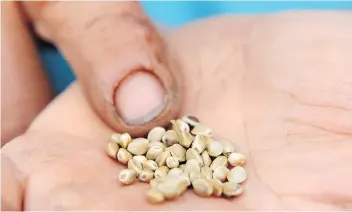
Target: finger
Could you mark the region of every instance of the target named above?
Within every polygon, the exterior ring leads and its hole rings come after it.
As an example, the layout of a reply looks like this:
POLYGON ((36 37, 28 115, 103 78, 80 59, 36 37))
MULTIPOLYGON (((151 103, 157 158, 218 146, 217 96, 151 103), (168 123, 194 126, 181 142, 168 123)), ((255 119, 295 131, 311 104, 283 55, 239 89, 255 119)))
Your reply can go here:
POLYGON ((104 3, 92 2, 60 2, 56 3, 26 3, 25 5, 36 26, 59 47, 71 65, 84 89, 87 97, 93 107, 103 120, 115 129, 137 135, 143 134, 156 125, 164 125, 172 118, 176 116, 180 108, 181 95, 180 86, 180 71, 173 57, 162 39, 138 3, 134 2, 108 2, 104 3))
POLYGON ((1 67, 2 71, 1 90, 1 109, 2 115, 1 119, 2 123, 1 130, 2 130, 1 137, 2 145, 25 131, 30 123, 34 118, 45 106, 50 101, 52 94, 48 82, 44 75, 43 70, 36 54, 34 45, 30 35, 27 30, 19 11, 17 3, 11 2, 4 2, 2 5, 3 20, 2 18, 2 31, 1 48, 2 52, 1 57, 2 62, 1 67))

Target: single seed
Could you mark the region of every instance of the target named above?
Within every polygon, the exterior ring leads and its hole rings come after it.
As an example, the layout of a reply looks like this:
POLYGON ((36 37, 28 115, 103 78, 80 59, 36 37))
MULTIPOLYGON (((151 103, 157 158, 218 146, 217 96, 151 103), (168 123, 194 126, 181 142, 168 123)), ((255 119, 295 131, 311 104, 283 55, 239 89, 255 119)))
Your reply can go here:
POLYGON ((194 138, 193 137, 189 132, 185 132, 179 135, 179 145, 180 143, 183 147, 188 148, 190 147, 192 143, 194 138))
POLYGON ((185 166, 187 164, 181 164, 181 166, 180 164, 178 168, 182 169, 184 172, 185 166))
POLYGON ((169 147, 168 146, 168 150, 171 154, 171 156, 176 157, 179 161, 180 162, 186 161, 185 160, 186 149, 182 146, 179 144, 175 144, 173 145, 169 147))
POLYGON ((119 177, 119 181, 123 184, 128 185, 134 183, 136 179, 137 174, 134 170, 128 169, 124 169, 120 172, 119 177))
POLYGON ((182 174, 183 172, 183 170, 179 168, 173 168, 169 170, 168 175, 169 177, 173 177, 176 178, 182 174))
POLYGON ((162 143, 163 141, 164 145, 168 147, 169 146, 173 146, 171 145, 175 144, 179 142, 179 137, 177 133, 175 132, 177 131, 172 130, 168 130, 168 132, 167 130, 162 138, 162 143))
POLYGON ((212 130, 209 128, 201 124, 196 124, 198 125, 195 125, 191 132, 194 135, 201 135, 209 137, 212 135, 212 130))
POLYGON ((178 196, 180 196, 184 194, 187 190, 188 186, 185 185, 187 184, 181 183, 180 183, 178 192, 178 196))
POLYGON ((220 181, 216 179, 211 179, 208 181, 212 184, 213 190, 213 195, 220 197, 223 191, 223 183, 220 181))
POLYGON ((106 150, 107 154, 111 157, 115 159, 117 158, 117 154, 119 149, 119 147, 117 143, 111 141, 111 142, 108 143, 106 150))
POLYGON ((235 152, 235 147, 231 142, 224 140, 219 140, 219 143, 221 143, 223 147, 223 154, 228 157, 231 153, 235 152))
POLYGON ((168 179, 163 182, 160 183, 156 186, 157 190, 161 192, 166 199, 173 199, 180 195, 180 190, 179 186, 180 184, 174 182, 176 181, 168 179))
POLYGON ((223 166, 220 166, 216 168, 213 173, 213 179, 217 179, 221 181, 222 182, 224 182, 226 179, 229 172, 229 169, 223 166))
POLYGON ((160 142, 162 138, 166 131, 163 127, 155 127, 149 131, 147 138, 150 142, 160 142))
POLYGON ((120 135, 119 140, 119 145, 123 148, 127 148, 127 146, 131 143, 132 139, 130 135, 128 133, 124 133, 120 135))
POLYGON ((145 156, 141 155, 136 155, 138 156, 133 156, 133 160, 134 160, 138 163, 142 165, 144 162, 148 160, 145 156))
POLYGON ((177 168, 179 165, 179 161, 176 157, 170 156, 169 157, 168 156, 166 160, 166 164, 170 169, 174 168, 177 168))
POLYGON ((241 183, 245 181, 246 179, 246 172, 244 168, 240 166, 239 166, 232 168, 229 173, 228 172, 227 178, 229 182, 241 183))
POLYGON ((202 158, 197 151, 191 148, 189 148, 186 152, 186 158, 187 162, 189 160, 195 159, 198 162, 200 167, 204 166, 203 165, 203 160, 202 158))
POLYGON ((238 184, 239 183, 231 182, 227 182, 223 184, 223 194, 228 197, 232 197, 237 196, 243 193, 243 187, 238 184))
POLYGON ((110 138, 110 142, 116 143, 116 144, 120 145, 120 138, 121 134, 119 133, 113 133, 110 138))
POLYGON ((207 179, 203 178, 200 178, 193 181, 192 182, 193 189, 196 194, 201 197, 208 197, 212 195, 213 191, 213 187, 212 185, 207 179))
POLYGON ((227 157, 225 156, 220 156, 216 158, 215 158, 211 164, 210 167, 213 171, 214 170, 218 167, 223 166, 223 167, 227 167, 228 165, 227 157))
POLYGON ((159 178, 167 176, 168 172, 169 172, 169 168, 166 166, 162 166, 158 168, 157 168, 154 173, 154 177, 157 178, 159 178))
POLYGON ((205 137, 200 135, 196 135, 194 138, 192 145, 192 148, 200 154, 205 150, 206 146, 206 139, 205 137))
POLYGON ((159 167, 162 166, 164 166, 166 163, 166 159, 170 156, 171 156, 170 152, 169 151, 165 151, 161 153, 160 153, 156 159, 155 160, 155 161, 159 167))
POLYGON ((187 115, 188 116, 184 116, 180 119, 183 121, 189 125, 189 126, 193 127, 199 123, 199 119, 193 116, 187 115))
POLYGON ((184 173, 182 173, 182 174, 178 176, 177 181, 178 181, 183 184, 187 186, 187 187, 191 185, 191 182, 189 177, 188 174, 184 173))
POLYGON ((154 146, 158 146, 159 147, 164 151, 166 147, 164 143, 160 142, 150 142, 149 144, 149 148, 153 147, 154 146))
POLYGON ((228 162, 233 166, 241 166, 245 163, 246 159, 246 158, 243 154, 239 153, 231 153, 228 157, 228 162))
POLYGON ((206 166, 210 166, 212 162, 212 161, 207 151, 204 151, 201 155, 203 161, 203 165, 206 166))
POLYGON ((189 178, 191 182, 195 181, 197 179, 201 178, 205 178, 204 175, 203 175, 199 172, 192 172, 189 174, 189 178))
POLYGON ((139 180, 142 182, 148 182, 154 178, 154 172, 150 170, 144 170, 140 172, 139 176, 139 180))
POLYGON ((200 168, 199 163, 197 160, 193 159, 187 161, 184 169, 184 173, 189 174, 192 172, 200 172, 200 168))
POLYGON ((212 179, 213 177, 213 171, 209 168, 211 167, 204 166, 202 167, 201 168, 201 173, 208 179, 212 179))
POLYGON ((125 149, 124 148, 120 148, 117 154, 117 157, 118 161, 124 164, 127 164, 129 160, 133 159, 132 158, 132 154, 125 149))
POLYGON ((144 138, 135 138, 137 139, 133 139, 131 143, 128 145, 127 150, 131 153, 135 155, 143 155, 147 152, 149 144, 149 140, 148 140, 144 138))
POLYGON ((142 164, 137 161, 137 160, 132 159, 128 161, 128 169, 130 169, 134 170, 137 174, 138 177, 139 175, 143 169, 142 164))
POLYGON ((159 154, 163 152, 163 149, 157 146, 150 146, 148 150, 146 156, 149 160, 155 160, 159 155, 159 154))
POLYGON ((223 146, 219 142, 212 139, 209 142, 208 140, 207 150, 209 155, 213 157, 217 157, 221 155, 223 152, 223 146))
POLYGON ((151 203, 156 204, 161 203, 165 201, 165 199, 162 193, 154 189, 152 189, 148 191, 146 195, 147 200, 151 203))
POLYGON ((179 119, 175 120, 172 120, 170 121, 172 125, 172 129, 176 131, 179 134, 181 134, 186 132, 190 132, 190 128, 188 124, 183 121, 179 119))
POLYGON ((151 160, 148 160, 142 163, 144 171, 145 170, 149 170, 153 171, 157 169, 158 167, 157 163, 155 161, 151 160))

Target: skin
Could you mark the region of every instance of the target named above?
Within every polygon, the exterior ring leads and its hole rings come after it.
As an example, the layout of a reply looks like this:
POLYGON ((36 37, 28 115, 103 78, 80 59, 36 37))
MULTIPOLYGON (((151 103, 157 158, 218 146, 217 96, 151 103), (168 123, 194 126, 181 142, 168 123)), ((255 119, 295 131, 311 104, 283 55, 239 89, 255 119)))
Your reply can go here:
POLYGON ((181 57, 182 70, 187 76, 184 82, 186 92, 181 114, 191 113, 196 116, 205 124, 211 127, 217 137, 232 141, 239 151, 248 156, 246 167, 248 174, 244 192, 241 197, 231 200, 213 198, 205 200, 189 192, 177 200, 160 205, 151 205, 146 202, 144 192, 148 185, 140 183, 124 187, 117 183, 118 171, 124 167, 108 157, 103 151, 112 131, 91 109, 79 84, 75 83, 49 105, 33 122, 26 134, 13 140, 3 147, 2 155, 4 164, 2 174, 6 179, 3 199, 6 208, 32 210, 265 210, 339 210, 352 208, 352 171, 349 167, 352 159, 352 63, 350 59, 352 52, 352 13, 334 12, 290 12, 261 16, 225 16, 200 21, 186 26, 168 35, 167 42, 181 57))

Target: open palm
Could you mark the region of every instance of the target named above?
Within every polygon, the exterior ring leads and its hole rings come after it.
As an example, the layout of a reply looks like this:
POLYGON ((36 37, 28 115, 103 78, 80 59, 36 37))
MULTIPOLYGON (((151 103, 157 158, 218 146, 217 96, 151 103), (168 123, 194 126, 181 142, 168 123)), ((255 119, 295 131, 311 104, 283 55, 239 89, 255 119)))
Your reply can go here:
POLYGON ((248 177, 243 195, 233 200, 199 198, 190 192, 176 200, 160 205, 150 205, 144 198, 145 191, 150 185, 140 183, 125 187, 120 186, 117 179, 118 172, 124 167, 107 157, 104 150, 112 131, 91 111, 78 85, 74 84, 48 106, 34 122, 26 134, 13 140, 3 148, 4 176, 8 183, 3 187, 10 190, 7 204, 15 206, 23 199, 24 209, 31 210, 201 210, 318 209, 336 209, 352 208, 352 128, 352 15, 348 13, 319 13, 298 12, 263 16, 220 17, 191 24, 169 35, 168 42, 179 54, 185 78, 185 100, 182 113, 193 114, 205 124, 211 127, 216 135, 234 142, 238 149, 249 157, 247 165, 248 177))

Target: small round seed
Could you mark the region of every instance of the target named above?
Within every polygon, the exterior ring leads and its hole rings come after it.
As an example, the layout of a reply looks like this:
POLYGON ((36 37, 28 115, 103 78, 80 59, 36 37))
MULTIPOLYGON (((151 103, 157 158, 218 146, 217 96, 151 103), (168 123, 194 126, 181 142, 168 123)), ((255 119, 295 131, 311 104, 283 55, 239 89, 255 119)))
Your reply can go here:
POLYGON ((163 182, 160 183, 156 186, 157 190, 161 192, 166 199, 173 199, 180 195, 180 188, 178 183, 174 183, 176 182, 173 180, 168 179, 163 182))
POLYGON ((219 143, 221 143, 224 149, 223 152, 224 155, 228 157, 231 153, 235 152, 235 147, 231 142, 224 140, 219 140, 219 143))
POLYGON ((179 137, 177 133, 175 132, 177 131, 172 130, 168 130, 168 132, 167 130, 162 138, 162 143, 163 141, 164 145, 168 147, 169 146, 173 146, 171 145, 175 144, 179 142, 179 137))
POLYGON ((158 167, 157 163, 155 161, 151 160, 148 160, 144 162, 143 163, 142 165, 144 170, 148 170, 155 171, 158 167))
POLYGON ((187 161, 184 169, 184 173, 189 174, 192 172, 200 172, 200 168, 199 163, 197 160, 193 159, 187 161))
POLYGON ((239 166, 232 168, 229 173, 228 172, 227 178, 229 182, 240 183, 244 182, 246 179, 246 172, 244 168, 240 166, 239 166))
POLYGON ((124 148, 120 148, 117 154, 117 157, 118 161, 124 164, 127 164, 129 160, 133 159, 132 158, 132 154, 125 149, 124 148))
POLYGON ((193 181, 192 182, 193 189, 196 194, 201 197, 208 197, 212 195, 213 191, 213 187, 211 183, 207 180, 203 178, 200 178, 193 181))
POLYGON ((162 166, 158 168, 157 168, 154 173, 154 177, 157 178, 159 178, 167 176, 168 172, 169 172, 169 168, 166 166, 162 166))
POLYGON ((212 130, 209 128, 203 125, 198 123, 199 124, 195 125, 191 132, 194 135, 201 135, 209 137, 212 135, 212 130))
POLYGON ((175 157, 181 162, 185 161, 185 159, 186 149, 182 146, 179 144, 175 144, 173 145, 169 147, 168 146, 168 150, 171 154, 171 156, 175 157))
POLYGON ((203 165, 203 160, 201 156, 199 154, 195 149, 189 148, 186 152, 186 158, 187 162, 189 160, 195 159, 198 162, 200 167, 204 166, 203 165))
POLYGON ((199 119, 193 116, 187 115, 188 116, 184 116, 180 119, 183 121, 189 125, 189 126, 193 127, 199 123, 199 119))
POLYGON ((201 173, 208 179, 212 179, 213 177, 213 172, 210 168, 210 167, 205 166, 201 168, 201 173))
POLYGON ((131 153, 135 155, 143 155, 147 152, 149 144, 149 140, 148 140, 144 138, 135 138, 137 139, 133 139, 131 143, 128 145, 127 150, 131 153))
POLYGON ((161 203, 165 201, 165 199, 162 193, 154 189, 152 189, 148 191, 146 195, 147 200, 151 203, 156 204, 161 203))
POLYGON ((150 142, 149 144, 149 148, 154 147, 152 146, 157 146, 161 148, 162 150, 163 148, 163 152, 164 151, 166 147, 164 143, 160 142, 150 142))
POLYGON ((163 149, 157 146, 151 146, 150 148, 149 146, 148 152, 147 150, 146 157, 150 160, 155 160, 159 154, 163 152, 163 149))
POLYGON ((218 167, 223 166, 223 167, 227 167, 228 165, 227 157, 225 156, 220 156, 216 158, 215 158, 211 164, 210 167, 213 171, 214 170, 218 167))
POLYGON ((221 181, 222 182, 224 182, 226 179, 229 172, 229 169, 223 166, 219 166, 221 167, 218 167, 214 170, 213 175, 213 179, 217 179, 221 181))
POLYGON ((223 153, 223 149, 224 149, 222 145, 217 141, 213 140, 209 140, 211 141, 208 141, 207 150, 209 155, 213 157, 215 157, 219 156, 223 153))
POLYGON ((178 168, 182 169, 184 172, 185 166, 185 164, 181 164, 181 166, 180 164, 178 168))
POLYGON ((182 174, 183 172, 183 170, 179 168, 174 168, 170 169, 168 173, 168 177, 172 177, 176 178, 182 174))
POLYGON ((155 160, 155 161, 159 167, 162 166, 164 166, 166 163, 166 159, 170 156, 171 156, 170 152, 169 151, 165 151, 161 153, 160 153, 156 159, 155 160))
POLYGON ((134 183, 136 179, 137 173, 133 170, 129 169, 125 169, 121 171, 119 175, 119 181, 123 184, 128 185, 134 183))
POLYGON ((191 147, 200 154, 205 150, 207 142, 205 137, 200 135, 196 135, 194 138, 193 142, 191 147))
POLYGON ((147 138, 150 142, 160 142, 162 138, 166 131, 163 127, 155 127, 149 131, 147 138))
POLYGON ((150 170, 142 170, 139 175, 139 180, 142 182, 148 182, 154 178, 154 172, 150 170))
POLYGON ((116 144, 120 145, 120 138, 121 134, 119 133, 113 133, 110 138, 110 142, 116 143, 116 144))
POLYGON ((232 197, 237 196, 243 193, 243 187, 238 184, 239 183, 231 182, 227 182, 223 184, 223 194, 228 197, 232 197))
POLYGON ((117 154, 119 149, 119 147, 117 143, 111 141, 111 142, 108 143, 106 150, 107 154, 111 157, 115 159, 117 158, 117 154))
POLYGON ((148 160, 145 156, 141 155, 136 155, 138 156, 133 156, 133 160, 134 160, 138 163, 142 165, 143 163, 144 162, 148 160))
POLYGON ((130 135, 128 133, 124 133, 120 135, 119 140, 119 145, 123 148, 127 148, 127 146, 131 143, 132 139, 130 135))
POLYGON ((203 165, 206 166, 210 166, 212 162, 212 161, 207 151, 204 151, 201 155, 203 161, 203 165))
POLYGON ((142 164, 137 161, 137 160, 132 159, 128 161, 128 169, 130 169, 134 170, 137 174, 138 177, 139 175, 143 169, 142 164))
POLYGON ((212 179, 208 181, 212 184, 213 190, 213 195, 220 197, 223 191, 223 183, 220 181, 216 179, 212 179))
POLYGON ((199 172, 192 172, 189 174, 189 178, 191 182, 195 181, 197 179, 201 178, 205 178, 204 175, 203 175, 199 172))
POLYGON ((239 153, 231 153, 230 155, 229 153, 228 160, 229 164, 231 164, 233 166, 241 166, 245 163, 246 159, 246 158, 243 154, 239 153))
POLYGON ((179 145, 180 143, 183 147, 188 148, 190 147, 192 143, 194 138, 193 137, 189 132, 185 132, 179 135, 179 145))
POLYGON ((176 157, 170 156, 169 157, 168 156, 166 160, 166 164, 170 169, 174 168, 177 168, 179 165, 179 161, 176 157))

